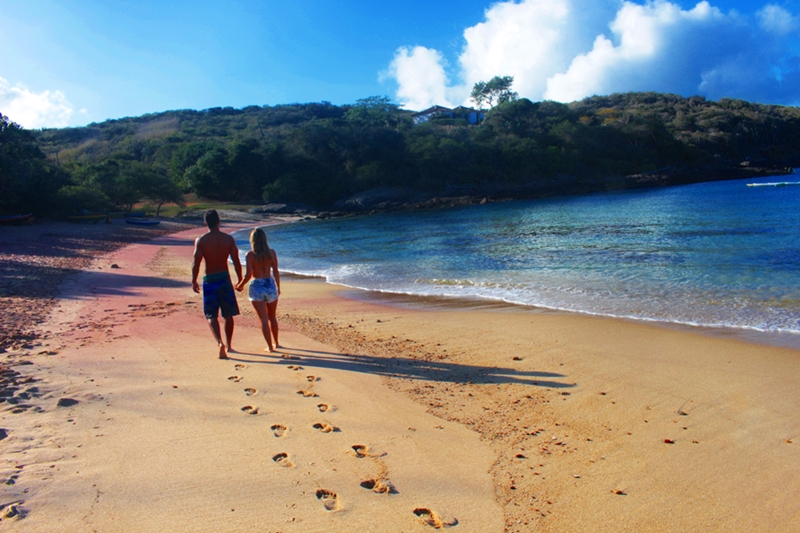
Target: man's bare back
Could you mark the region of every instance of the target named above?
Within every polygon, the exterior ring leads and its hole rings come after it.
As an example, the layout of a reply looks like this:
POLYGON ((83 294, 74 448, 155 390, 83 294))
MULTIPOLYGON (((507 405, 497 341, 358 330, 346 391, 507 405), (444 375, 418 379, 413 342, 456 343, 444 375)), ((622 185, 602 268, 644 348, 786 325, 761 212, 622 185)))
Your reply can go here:
MULTIPOLYGON (((228 258, 230 257, 233 261, 235 266, 238 261, 238 249, 233 237, 220 231, 217 227, 202 236, 197 238, 195 242, 194 262, 199 274, 199 265, 202 259, 205 261, 205 275, 210 275, 228 271, 228 258)), ((194 279, 196 282, 196 275, 194 279)))

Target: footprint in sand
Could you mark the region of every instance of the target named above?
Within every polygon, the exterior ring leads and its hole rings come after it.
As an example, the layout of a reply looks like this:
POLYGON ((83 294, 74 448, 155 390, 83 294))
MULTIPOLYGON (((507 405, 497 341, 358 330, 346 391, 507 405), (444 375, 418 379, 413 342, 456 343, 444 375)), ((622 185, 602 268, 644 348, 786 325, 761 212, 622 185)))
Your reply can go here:
POLYGON ((290 459, 287 453, 279 453, 272 457, 273 461, 277 463, 280 466, 287 468, 293 468, 295 465, 290 459))
POLYGON ((25 512, 21 509, 20 504, 23 502, 16 502, 6 505, 0 512, 0 520, 9 520, 13 518, 24 518, 25 512))
POLYGON ((397 494, 397 491, 390 481, 383 479, 370 479, 364 481, 360 483, 360 486, 366 489, 371 490, 376 493, 385 494, 397 494))
POLYGON ((321 378, 312 375, 308 375, 310 376, 307 376, 307 381, 312 383, 320 380, 321 378))
POLYGON ((312 391, 306 390, 300 390, 296 393, 306 397, 317 397, 318 395, 312 391))
POLYGON ((241 411, 247 414, 254 415, 258 414, 260 408, 248 405, 241 408, 241 411))
POLYGON ((246 388, 245 387, 244 392, 246 395, 247 396, 252 396, 257 394, 257 390, 254 388, 246 388))
POLYGON ((290 365, 285 368, 292 370, 292 371, 296 371, 303 370, 303 368, 302 366, 294 365, 290 365))
POLYGON ((323 433, 340 432, 339 428, 333 426, 327 423, 321 422, 323 423, 315 423, 312 427, 318 430, 323 433))
POLYGON ((357 444, 352 446, 354 452, 356 457, 360 459, 369 456, 369 451, 368 447, 364 445, 357 444))
POLYGON ((321 403, 317 405, 317 406, 320 412, 324 412, 333 411, 335 410, 335 407, 325 403, 321 403))
POLYGON ((284 437, 286 433, 287 429, 287 427, 281 424, 274 424, 269 428, 273 431, 273 435, 278 438, 284 437))
POLYGON ((247 369, 247 365, 239 363, 234 366, 235 370, 240 371, 245 369, 246 367, 247 369))
POLYGON ((416 516, 420 518, 424 524, 428 525, 436 529, 440 529, 457 525, 458 521, 455 519, 449 522, 444 522, 436 513, 429 509, 425 508, 416 508, 413 512, 416 516))
POLYGON ((236 382, 240 382, 243 378, 239 376, 231 376, 227 378, 229 381, 236 382))
POLYGON ((324 489, 318 489, 316 492, 316 497, 322 502, 324 506, 327 511, 335 511, 340 509, 340 504, 339 499, 337 494, 331 491, 324 489))

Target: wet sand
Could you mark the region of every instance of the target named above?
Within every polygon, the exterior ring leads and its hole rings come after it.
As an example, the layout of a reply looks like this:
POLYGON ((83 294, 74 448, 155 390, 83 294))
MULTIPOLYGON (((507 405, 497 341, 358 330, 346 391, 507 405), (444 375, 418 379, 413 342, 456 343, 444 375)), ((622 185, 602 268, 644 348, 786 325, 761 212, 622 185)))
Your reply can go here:
POLYGON ((16 531, 155 531, 159 530, 230 531, 423 531, 438 527, 466 531, 793 531, 800 529, 800 421, 799 352, 618 320, 508 309, 389 305, 316 280, 284 279, 280 310, 282 355, 267 354, 249 302, 242 297, 231 361, 220 361, 189 279, 192 238, 203 230, 196 228, 103 255, 79 276, 70 276, 52 313, 29 327, 32 338, 7 345, 2 427, 3 528, 16 531))

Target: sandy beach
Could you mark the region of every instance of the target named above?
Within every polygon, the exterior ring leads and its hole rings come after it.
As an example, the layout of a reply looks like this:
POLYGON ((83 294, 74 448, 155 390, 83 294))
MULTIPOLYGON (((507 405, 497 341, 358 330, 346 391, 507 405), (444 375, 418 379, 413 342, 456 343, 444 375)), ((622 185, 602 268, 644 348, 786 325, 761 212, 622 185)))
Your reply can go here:
MULTIPOLYGON (((800 384, 800 351, 631 322, 510 307, 375 298, 316 280, 284 277, 279 312, 282 351, 268 355, 250 303, 241 296, 231 359, 221 362, 190 280, 192 242, 204 229, 196 226, 165 227, 160 234, 118 235, 99 228, 96 241, 62 249, 53 244, 81 238, 78 226, 45 225, 7 230, 29 232, 3 249, 2 302, 19 310, 3 323, 0 437, 2 491, 0 531, 143 531, 397 532, 448 529, 467 532, 704 531, 792 532, 800 530, 800 384)), ((247 227, 223 222, 224 232, 247 227)))

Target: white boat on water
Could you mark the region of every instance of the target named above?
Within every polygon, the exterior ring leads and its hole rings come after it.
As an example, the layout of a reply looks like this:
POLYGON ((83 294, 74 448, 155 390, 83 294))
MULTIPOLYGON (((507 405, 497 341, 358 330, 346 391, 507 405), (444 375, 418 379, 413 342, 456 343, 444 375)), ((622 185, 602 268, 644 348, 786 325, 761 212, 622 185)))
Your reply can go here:
POLYGON ((772 182, 770 183, 748 183, 747 186, 750 187, 767 187, 765 186, 778 187, 800 185, 800 182, 772 182))

